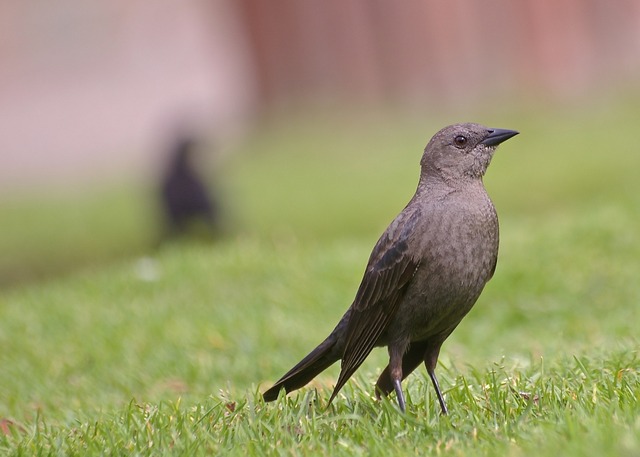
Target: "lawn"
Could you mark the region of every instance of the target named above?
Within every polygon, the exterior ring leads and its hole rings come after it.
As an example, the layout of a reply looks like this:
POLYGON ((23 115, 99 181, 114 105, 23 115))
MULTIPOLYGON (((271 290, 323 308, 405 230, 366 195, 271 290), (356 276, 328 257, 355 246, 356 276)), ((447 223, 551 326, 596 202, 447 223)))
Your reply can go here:
POLYGON ((325 407, 339 368, 334 366, 302 390, 265 405, 259 394, 326 336, 352 300, 367 258, 378 235, 412 195, 416 183, 420 151, 431 134, 443 124, 442 119, 367 118, 358 122, 325 117, 274 123, 259 129, 221 169, 234 231, 215 244, 181 242, 150 251, 153 229, 145 191, 133 185, 54 200, 43 197, 0 203, 0 215, 11 222, 0 227, 4 272, 21 271, 18 282, 0 292, 0 454, 15 455, 502 455, 519 456, 640 455, 640 360, 638 330, 640 319, 640 182, 637 178, 640 160, 633 136, 637 121, 632 103, 602 104, 591 110, 575 109, 533 115, 496 112, 478 121, 498 127, 519 129, 522 134, 501 146, 485 179, 501 219, 501 251, 496 274, 473 309, 443 347, 438 373, 451 414, 443 418, 424 368, 406 379, 407 415, 399 414, 395 400, 376 402, 372 387, 386 361, 385 350, 376 349, 330 407, 325 407), (28 280, 34 268, 48 279, 28 280), (78 262, 90 268, 71 269, 78 262))

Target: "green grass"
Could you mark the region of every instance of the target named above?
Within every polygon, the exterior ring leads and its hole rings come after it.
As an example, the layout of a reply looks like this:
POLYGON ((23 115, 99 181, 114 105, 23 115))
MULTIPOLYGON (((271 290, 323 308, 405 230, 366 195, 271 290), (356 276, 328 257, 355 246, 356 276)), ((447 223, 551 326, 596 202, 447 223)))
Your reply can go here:
POLYGON ((484 123, 523 131, 500 148, 485 180, 501 217, 501 250, 497 273, 472 311, 444 345, 438 372, 451 414, 442 418, 424 368, 405 380, 409 411, 400 415, 394 400, 376 402, 372 387, 387 359, 384 349, 375 350, 329 409, 325 406, 339 370, 334 366, 300 391, 266 405, 258 395, 327 335, 350 303, 374 240, 414 191, 420 148, 440 123, 405 118, 392 122, 370 119, 357 123, 337 119, 276 125, 257 134, 223 169, 237 232, 216 244, 178 243, 142 256, 153 231, 143 194, 132 187, 65 200, 44 199, 0 204, 0 215, 29 216, 30 224, 0 226, 6 271, 21 267, 27 278, 38 261, 50 280, 18 283, 0 292, 0 455, 466 455, 536 456, 638 455, 640 451, 640 366, 639 341, 640 180, 635 176, 640 163, 632 137, 636 120, 633 109, 618 104, 585 113, 572 112, 538 117, 496 113, 484 123), (72 265, 79 259, 112 261, 51 279, 60 265, 72 265))
POLYGON ((450 455, 550 455, 553 451, 566 455, 636 455, 638 443, 637 407, 638 361, 637 354, 616 354, 611 358, 560 359, 557 364, 547 367, 540 362, 524 367, 496 363, 485 370, 452 377, 447 372, 448 400, 457 403, 448 417, 440 417, 431 403, 433 399, 426 379, 415 380, 410 391, 411 404, 406 416, 399 415, 395 404, 387 401, 377 403, 358 386, 344 390, 347 397, 326 411, 322 392, 309 391, 266 407, 255 395, 248 394, 235 401, 222 393, 190 405, 180 400, 165 400, 158 403, 139 403, 134 400, 117 410, 75 419, 65 426, 49 425, 41 416, 23 432, 33 439, 18 440, 16 453, 26 455, 60 451, 72 455, 103 454, 262 455, 266 454, 285 455, 307 454, 340 455, 421 455, 439 453, 450 455))
POLYGON ((128 183, 103 189, 72 189, 56 190, 47 193, 35 191, 26 196, 15 196, 0 201, 0 287, 58 276, 64 272, 70 272, 93 264, 105 262, 148 250, 158 237, 159 231, 154 228, 156 221, 154 202, 146 189, 128 183))

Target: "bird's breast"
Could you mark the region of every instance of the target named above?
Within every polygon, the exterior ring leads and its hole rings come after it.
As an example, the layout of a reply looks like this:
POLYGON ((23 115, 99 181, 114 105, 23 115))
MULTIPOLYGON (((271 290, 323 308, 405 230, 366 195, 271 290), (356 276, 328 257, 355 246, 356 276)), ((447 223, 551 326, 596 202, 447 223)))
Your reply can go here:
POLYGON ((457 324, 471 308, 479 296, 486 282, 491 278, 496 263, 498 248, 498 221, 491 202, 487 199, 488 203, 471 208, 467 205, 453 205, 445 212, 432 211, 432 216, 423 227, 420 241, 416 244, 419 248, 415 254, 420 258, 420 264, 406 293, 398 314, 411 321, 414 331, 411 339, 418 339, 457 324))

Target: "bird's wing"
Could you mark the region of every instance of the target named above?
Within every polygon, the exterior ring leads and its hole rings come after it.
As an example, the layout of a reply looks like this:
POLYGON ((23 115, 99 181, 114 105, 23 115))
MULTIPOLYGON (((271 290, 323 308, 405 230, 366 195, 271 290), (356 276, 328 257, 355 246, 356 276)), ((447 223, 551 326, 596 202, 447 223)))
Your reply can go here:
POLYGON ((329 402, 331 402, 338 392, 369 354, 393 317, 410 281, 420 262, 409 250, 409 240, 420 214, 404 211, 392 223, 382 236, 374 248, 362 281, 355 298, 346 332, 347 337, 339 377, 329 402))

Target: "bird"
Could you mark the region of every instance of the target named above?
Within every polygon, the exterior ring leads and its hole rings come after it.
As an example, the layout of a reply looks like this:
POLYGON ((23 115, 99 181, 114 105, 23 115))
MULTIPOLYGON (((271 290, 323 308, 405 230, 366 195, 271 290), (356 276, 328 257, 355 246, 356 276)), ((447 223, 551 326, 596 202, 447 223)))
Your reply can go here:
POLYGON ((404 413, 407 409, 401 382, 423 362, 433 385, 443 416, 448 412, 435 371, 442 344, 471 309, 496 270, 499 241, 499 228, 496 210, 484 187, 483 177, 498 145, 519 133, 514 130, 491 128, 475 123, 462 123, 448 126, 437 132, 428 143, 421 158, 421 170, 416 192, 409 202, 383 233, 372 250, 362 280, 351 305, 329 336, 262 395, 267 402, 276 400, 282 388, 288 393, 302 387, 334 363, 341 359, 340 374, 327 405, 331 404, 341 389, 375 347, 387 346, 389 361, 377 380, 376 395, 378 399, 395 391, 399 409, 404 413))
POLYGON ((186 233, 191 222, 202 220, 211 235, 215 233, 219 224, 218 204, 213 194, 198 174, 197 169, 193 162, 193 157, 197 144, 196 140, 188 135, 180 135, 172 146, 170 153, 170 159, 161 181, 160 190, 160 198, 166 224, 166 236, 171 237, 186 233))

